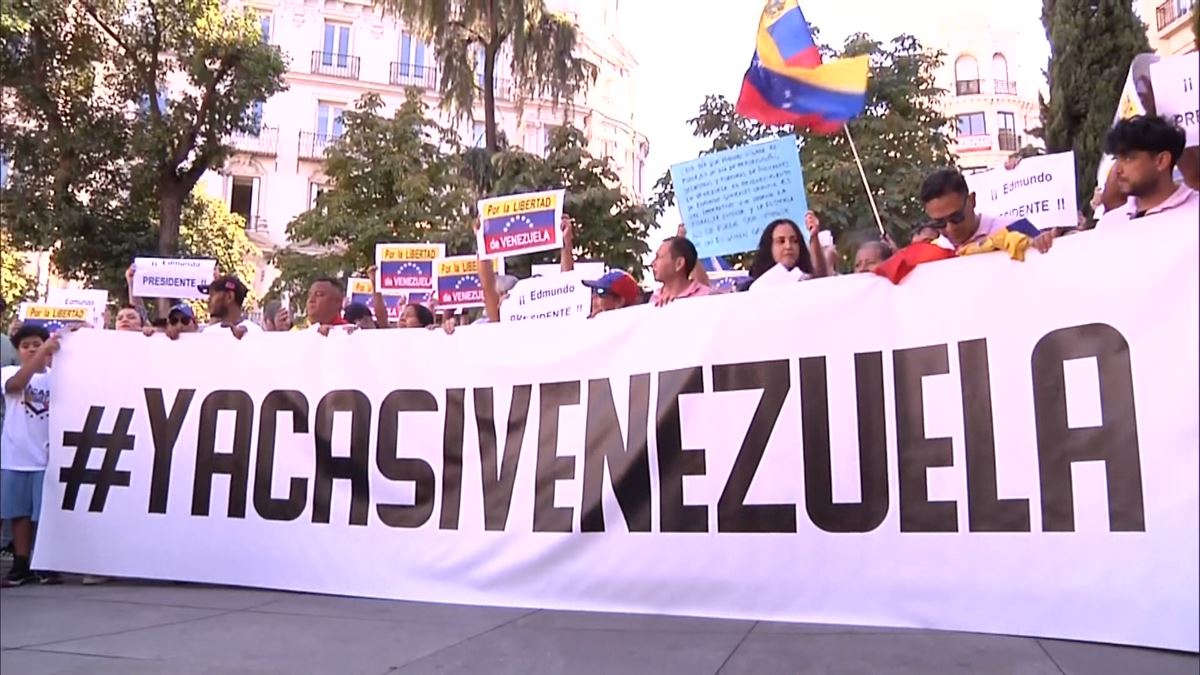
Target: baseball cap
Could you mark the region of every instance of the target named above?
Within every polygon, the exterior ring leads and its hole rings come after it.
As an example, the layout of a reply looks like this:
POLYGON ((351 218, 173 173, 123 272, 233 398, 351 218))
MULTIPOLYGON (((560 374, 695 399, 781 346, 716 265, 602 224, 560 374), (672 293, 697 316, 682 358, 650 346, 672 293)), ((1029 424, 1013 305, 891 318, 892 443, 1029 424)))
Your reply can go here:
POLYGON ((343 312, 343 316, 345 320, 351 323, 356 323, 361 320, 366 319, 373 319, 373 315, 371 310, 366 304, 358 302, 352 302, 346 306, 343 312))
POLYGON ((214 291, 218 292, 225 291, 234 293, 235 300, 240 306, 248 293, 248 288, 235 276, 223 276, 214 280, 209 284, 202 284, 197 287, 199 292, 206 295, 214 291))
POLYGON ((180 313, 191 319, 195 319, 194 312, 190 306, 185 303, 179 303, 171 308, 167 315, 169 316, 175 313, 180 313))
POLYGON ((611 295, 622 298, 627 305, 636 304, 640 298, 641 290, 634 278, 623 270, 613 270, 594 281, 586 281, 581 282, 586 286, 593 289, 601 295, 611 295))
POLYGON ((502 295, 511 291, 519 281, 517 277, 510 275, 504 274, 496 276, 495 281, 495 285, 497 293, 502 295))

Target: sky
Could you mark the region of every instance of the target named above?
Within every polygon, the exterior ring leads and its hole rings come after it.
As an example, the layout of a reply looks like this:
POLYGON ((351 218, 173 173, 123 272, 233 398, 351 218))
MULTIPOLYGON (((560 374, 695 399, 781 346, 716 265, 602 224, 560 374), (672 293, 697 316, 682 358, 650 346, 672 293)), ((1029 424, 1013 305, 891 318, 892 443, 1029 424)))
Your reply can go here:
MULTIPOLYGON (((722 94, 734 101, 753 51, 754 38, 763 0, 628 0, 621 4, 619 35, 640 64, 635 76, 635 126, 649 137, 650 149, 644 181, 651 187, 671 164, 693 158, 707 145, 692 136, 686 121, 694 116, 707 93, 722 94)), ((1041 0, 1008 0, 1002 4, 970 0, 958 3, 929 0, 807 0, 800 3, 810 24, 819 28, 821 42, 838 46, 852 33, 865 32, 881 42, 909 32, 931 45, 941 36, 961 30, 963 26, 984 25, 1016 33, 1017 44, 1009 48, 1011 62, 1020 69, 1019 81, 1027 91, 1042 84, 1041 73, 1050 52, 1040 20, 1041 0)))

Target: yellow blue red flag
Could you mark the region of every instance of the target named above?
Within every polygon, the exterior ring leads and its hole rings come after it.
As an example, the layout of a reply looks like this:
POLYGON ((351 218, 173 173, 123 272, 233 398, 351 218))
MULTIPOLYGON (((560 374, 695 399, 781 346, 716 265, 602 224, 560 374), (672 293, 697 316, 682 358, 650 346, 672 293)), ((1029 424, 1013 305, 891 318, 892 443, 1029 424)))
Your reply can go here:
POLYGON ((744 79, 736 110, 742 116, 770 125, 794 125, 824 134, 836 133, 849 120, 861 113, 865 106, 867 82, 869 75, 869 56, 860 56, 823 63, 808 23, 796 0, 768 0, 761 15, 754 57, 744 79))

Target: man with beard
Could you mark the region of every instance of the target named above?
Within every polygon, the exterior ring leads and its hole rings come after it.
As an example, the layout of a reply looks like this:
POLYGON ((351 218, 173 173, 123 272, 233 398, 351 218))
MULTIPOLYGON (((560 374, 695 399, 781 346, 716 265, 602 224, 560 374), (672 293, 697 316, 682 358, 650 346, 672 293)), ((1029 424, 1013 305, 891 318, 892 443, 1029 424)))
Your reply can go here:
POLYGON ((263 332, 260 327, 244 317, 242 305, 248 293, 247 287, 235 276, 222 276, 207 285, 201 285, 198 291, 208 295, 208 310, 210 317, 216 321, 204 327, 203 332, 210 333, 229 330, 239 340, 249 332, 263 332))
POLYGON ((1106 212, 1097 224, 1098 228, 1112 226, 1170 210, 1180 209, 1191 214, 1191 218, 1194 222, 1200 209, 1200 194, 1186 185, 1177 184, 1172 174, 1183 153, 1186 142, 1185 132, 1167 120, 1152 116, 1137 116, 1121 121, 1111 129, 1106 138, 1106 151, 1117 158, 1112 170, 1118 191, 1129 196, 1124 204, 1106 212))

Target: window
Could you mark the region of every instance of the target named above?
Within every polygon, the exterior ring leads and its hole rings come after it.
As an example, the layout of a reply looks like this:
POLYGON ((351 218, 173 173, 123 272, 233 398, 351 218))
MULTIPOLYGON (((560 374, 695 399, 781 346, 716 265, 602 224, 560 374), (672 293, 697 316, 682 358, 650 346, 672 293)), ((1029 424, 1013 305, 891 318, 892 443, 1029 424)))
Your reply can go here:
POLYGON ((998 117, 999 131, 998 136, 999 150, 1013 152, 1019 150, 1020 138, 1016 132, 1015 114, 1008 112, 999 112, 998 117))
POLYGON ((484 86, 484 78, 485 74, 484 70, 485 54, 483 47, 481 46, 476 48, 475 70, 476 82, 480 87, 484 86))
POLYGON ((263 116, 263 101, 256 101, 247 108, 245 115, 247 124, 251 127, 250 134, 257 137, 261 132, 263 116))
POLYGON ((0 188, 5 188, 8 186, 10 162, 6 153, 0 153, 0 188))
MULTIPOLYGON (((157 102, 159 110, 164 114, 167 114, 168 102, 169 102, 167 96, 160 91, 157 96, 157 102)), ((150 110, 149 99, 147 96, 143 95, 139 107, 140 111, 142 115, 149 115, 150 110)))
POLYGON ((1016 129, 1015 120, 1015 114, 1008 112, 999 112, 998 115, 999 127, 1000 131, 1008 131, 1015 134, 1016 129))
POLYGON ((425 57, 426 47, 423 41, 406 31, 402 33, 401 39, 398 72, 403 77, 425 78, 425 57))
POLYGON ((349 63, 350 37, 350 26, 326 22, 324 28, 324 35, 323 50, 321 58, 321 64, 326 66, 335 65, 340 68, 348 67, 349 63))
POLYGON ((270 44, 272 35, 272 24, 273 18, 271 14, 264 13, 259 15, 262 39, 263 44, 270 44))
POLYGON ((323 194, 329 190, 328 186, 321 183, 311 182, 310 184, 309 199, 309 209, 315 209, 320 195, 323 194))
POLYGON ((975 58, 969 55, 963 55, 956 59, 954 68, 955 72, 957 96, 980 94, 978 64, 975 58))
POLYGON ((484 122, 474 122, 471 134, 471 146, 477 148, 481 148, 485 146, 486 142, 486 128, 484 122))
POLYGON ((1007 82, 1009 80, 1007 59, 1000 53, 995 53, 992 60, 993 77, 997 80, 1002 80, 1007 82))
POLYGON ((985 116, 982 112, 957 115, 957 136, 961 137, 986 135, 986 131, 985 116))
POLYGON ((325 102, 318 102, 317 136, 323 141, 333 140, 341 136, 344 130, 342 114, 345 108, 340 104, 325 102))
POLYGON ((231 212, 240 215, 244 219, 247 229, 256 229, 256 223, 258 215, 258 207, 260 199, 260 181, 259 177, 233 176, 230 180, 229 196, 228 205, 231 212))

